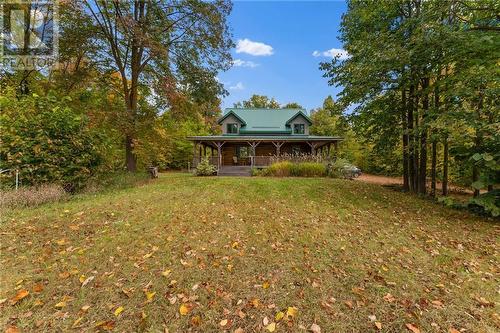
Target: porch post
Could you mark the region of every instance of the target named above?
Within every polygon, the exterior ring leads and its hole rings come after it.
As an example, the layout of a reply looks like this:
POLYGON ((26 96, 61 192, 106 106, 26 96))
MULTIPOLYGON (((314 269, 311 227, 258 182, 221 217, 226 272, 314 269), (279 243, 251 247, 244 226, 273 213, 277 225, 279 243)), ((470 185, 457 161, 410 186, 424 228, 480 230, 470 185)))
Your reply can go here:
POLYGON ((331 142, 329 142, 327 146, 327 156, 329 160, 331 157, 330 152, 331 146, 331 142))
POLYGON ((250 142, 249 140, 247 143, 251 146, 252 150, 251 163, 252 168, 254 165, 254 163, 256 151, 256 147, 259 145, 260 141, 250 142))
POLYGON ((283 142, 272 142, 273 144, 276 148, 276 156, 280 157, 278 156, 280 156, 280 152, 281 146, 285 143, 283 142))
POLYGON ((203 146, 204 152, 204 157, 208 156, 207 155, 207 146, 205 145, 203 146))
POLYGON ((196 157, 198 143, 199 142, 195 141, 193 143, 193 159, 192 164, 193 162, 193 166, 194 168, 197 164, 198 162, 197 155, 196 157))
POLYGON ((224 145, 225 141, 221 142, 215 142, 216 148, 217 146, 218 160, 218 168, 219 170, 222 164, 222 146, 224 145))
POLYGON ((315 155, 316 151, 315 152, 317 144, 313 142, 312 143, 308 141, 306 142, 311 148, 311 154, 314 155, 315 155))

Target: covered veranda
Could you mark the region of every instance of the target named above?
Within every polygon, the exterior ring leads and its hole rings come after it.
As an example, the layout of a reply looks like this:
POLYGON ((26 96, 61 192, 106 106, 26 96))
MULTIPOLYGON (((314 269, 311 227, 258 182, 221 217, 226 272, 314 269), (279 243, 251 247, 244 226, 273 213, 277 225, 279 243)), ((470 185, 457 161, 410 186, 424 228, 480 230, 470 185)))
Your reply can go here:
POLYGON ((197 166, 203 158, 208 158, 209 162, 219 168, 222 166, 238 166, 265 167, 271 164, 271 160, 284 156, 292 157, 305 154, 320 155, 326 159, 333 159, 336 155, 338 144, 343 139, 339 137, 313 136, 302 136, 298 137, 284 136, 230 136, 222 135, 220 136, 196 136, 188 137, 188 140, 193 141, 194 145, 193 158, 193 167, 197 166))

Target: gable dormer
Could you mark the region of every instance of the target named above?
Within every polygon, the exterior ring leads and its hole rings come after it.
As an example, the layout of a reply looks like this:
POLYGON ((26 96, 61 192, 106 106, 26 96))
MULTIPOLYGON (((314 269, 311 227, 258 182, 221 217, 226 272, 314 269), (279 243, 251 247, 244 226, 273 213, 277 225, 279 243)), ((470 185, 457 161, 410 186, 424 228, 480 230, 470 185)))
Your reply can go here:
POLYGON ((294 115, 286 122, 286 127, 290 127, 292 136, 293 135, 309 135, 309 128, 312 124, 310 118, 305 115, 301 110, 294 115))
POLYGON ((240 129, 246 125, 245 121, 235 113, 231 110, 218 120, 218 124, 221 125, 222 129, 222 133, 225 135, 237 135, 240 133, 240 129))

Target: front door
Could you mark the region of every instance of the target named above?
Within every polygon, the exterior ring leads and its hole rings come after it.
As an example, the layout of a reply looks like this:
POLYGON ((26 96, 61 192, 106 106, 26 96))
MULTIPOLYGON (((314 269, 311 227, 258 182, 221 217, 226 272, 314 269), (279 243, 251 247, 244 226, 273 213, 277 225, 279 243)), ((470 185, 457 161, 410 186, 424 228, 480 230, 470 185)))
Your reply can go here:
POLYGON ((233 165, 250 165, 250 152, 251 148, 247 145, 239 145, 235 147, 235 154, 233 157, 233 165))

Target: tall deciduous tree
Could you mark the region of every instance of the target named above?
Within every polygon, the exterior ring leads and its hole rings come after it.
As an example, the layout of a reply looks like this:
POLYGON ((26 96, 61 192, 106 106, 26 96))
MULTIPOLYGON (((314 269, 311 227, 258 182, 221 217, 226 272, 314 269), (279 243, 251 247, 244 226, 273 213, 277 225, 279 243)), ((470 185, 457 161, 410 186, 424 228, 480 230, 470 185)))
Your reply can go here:
MULTIPOLYGON (((209 2, 194 0, 125 1, 121 0, 103 1, 85 0, 84 13, 96 32, 94 40, 98 53, 96 59, 106 70, 118 73, 121 83, 120 92, 126 109, 124 125, 122 129, 125 143, 126 164, 129 171, 136 171, 136 157, 134 153, 134 146, 137 135, 136 123, 139 116, 140 85, 147 85, 154 88, 154 93, 167 98, 180 87, 190 90, 193 99, 202 99, 223 93, 223 87, 214 79, 218 71, 228 69, 231 63, 230 49, 233 45, 227 23, 227 17, 233 7, 228 0, 220 0, 209 2)), ((75 10, 80 10, 80 6, 75 6, 75 10)))
MULTIPOLYGON (((499 122, 498 103, 493 96, 498 96, 498 58, 496 51, 500 45, 500 37, 497 32, 498 3, 490 0, 473 1, 432 1, 412 0, 390 1, 368 1, 350 0, 342 22, 341 39, 350 57, 343 60, 337 58, 321 66, 332 85, 342 86, 341 100, 342 104, 356 104, 355 117, 364 120, 368 134, 376 127, 378 132, 401 137, 401 157, 405 189, 425 194, 427 177, 429 138, 432 143, 431 166, 434 182, 438 146, 439 140, 443 142, 445 160, 448 161, 448 146, 455 162, 459 164, 456 169, 471 168, 473 187, 482 187, 481 175, 490 174, 491 160, 498 160, 499 155, 494 153, 499 141, 498 131, 493 130, 499 122)), ((448 170, 446 165, 443 177, 447 178, 448 170)))

